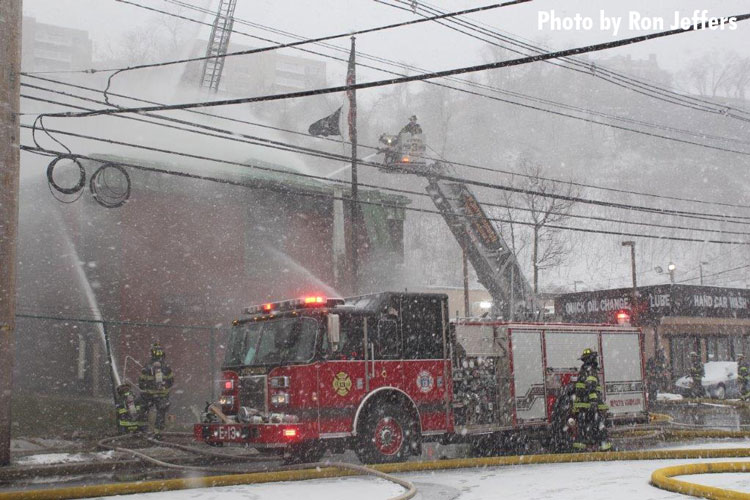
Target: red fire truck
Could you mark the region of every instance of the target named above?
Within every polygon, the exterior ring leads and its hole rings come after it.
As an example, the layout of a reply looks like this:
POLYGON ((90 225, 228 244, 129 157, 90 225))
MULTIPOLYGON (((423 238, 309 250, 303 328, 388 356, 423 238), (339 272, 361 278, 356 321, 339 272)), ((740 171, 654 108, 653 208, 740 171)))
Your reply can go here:
POLYGON ((422 441, 503 443, 505 439, 530 434, 551 438, 564 429, 570 415, 558 405, 567 383, 577 373, 583 348, 590 348, 600 353, 600 377, 613 424, 647 420, 641 332, 628 326, 524 323, 472 320, 449 322, 447 295, 387 292, 345 299, 311 297, 248 308, 244 318, 234 322, 222 371, 220 400, 208 408, 202 422, 194 425, 195 438, 209 444, 239 443, 262 450, 274 450, 296 460, 317 461, 327 449, 354 449, 364 463, 400 461, 420 452, 422 441))

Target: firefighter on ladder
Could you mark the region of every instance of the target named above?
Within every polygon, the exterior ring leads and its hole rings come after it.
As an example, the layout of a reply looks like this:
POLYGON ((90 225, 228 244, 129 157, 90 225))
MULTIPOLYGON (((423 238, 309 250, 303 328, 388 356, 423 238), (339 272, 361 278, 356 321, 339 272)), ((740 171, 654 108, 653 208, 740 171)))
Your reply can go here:
POLYGON ((146 426, 146 420, 142 405, 136 399, 132 391, 130 384, 126 383, 117 387, 117 391, 118 400, 116 406, 118 434, 123 434, 145 431, 146 426))
POLYGON ((576 423, 576 437, 573 445, 573 449, 580 450, 595 447, 602 451, 610 450, 611 446, 608 440, 606 425, 606 413, 609 408, 604 402, 602 396, 603 391, 598 378, 598 366, 597 353, 587 347, 583 352, 581 358, 582 363, 575 386, 573 410, 576 423))
POLYGON ((166 414, 170 405, 169 400, 169 393, 174 381, 172 370, 164 361, 165 353, 159 342, 155 342, 151 347, 150 354, 152 359, 143 368, 139 377, 138 385, 141 392, 141 396, 140 401, 147 416, 151 408, 155 406, 156 412, 155 427, 157 431, 163 430, 165 426, 166 414))

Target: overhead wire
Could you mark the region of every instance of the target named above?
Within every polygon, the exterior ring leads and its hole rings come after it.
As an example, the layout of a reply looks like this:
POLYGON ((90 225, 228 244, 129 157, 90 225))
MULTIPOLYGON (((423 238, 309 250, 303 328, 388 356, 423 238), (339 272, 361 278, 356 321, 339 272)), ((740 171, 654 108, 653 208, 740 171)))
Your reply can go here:
MULTIPOLYGON (((473 87, 534 102, 546 104, 577 112, 603 117, 609 119, 683 134, 701 138, 749 145, 748 141, 737 138, 717 136, 648 122, 627 117, 623 117, 581 107, 558 102, 552 100, 495 87, 479 82, 447 76, 446 80, 473 87)), ((542 108, 527 106, 517 102, 503 99, 497 99, 490 96, 469 91, 465 89, 430 81, 424 81, 426 83, 477 96, 500 101, 508 104, 526 107, 544 112, 549 111, 542 108)), ((359 52, 358 57, 372 60, 412 71, 429 72, 426 69, 359 52)), ((235 18, 236 23, 245 24, 289 37, 304 40, 304 37, 269 27, 235 18)), ((358 62, 356 65, 399 76, 405 76, 404 74, 358 62)), ((348 53, 348 49, 329 44, 319 43, 324 47, 348 53)), ((163 0, 167 2, 186 6, 191 5, 175 0, 163 0)), ((604 126, 611 126, 607 123, 591 120, 584 120, 604 126)), ((562 113, 566 118, 581 119, 578 117, 562 113)), ((210 12, 205 9, 194 7, 199 12, 210 12)))
MULTIPOLYGON (((129 113, 188 109, 284 100, 356 90, 375 88, 462 74, 466 74, 527 64, 534 62, 599 51, 643 42, 660 38, 678 35, 702 29, 707 26, 707 23, 699 23, 686 28, 680 28, 626 38, 614 41, 584 46, 514 59, 462 67, 403 77, 301 91, 250 97, 154 106, 97 110, 83 113, 57 113, 47 115, 57 117, 82 117, 129 113)), ((732 16, 737 23, 750 19, 750 13, 732 16)), ((729 151, 749 155, 750 153, 736 151, 729 151)), ((712 146, 705 146, 714 149, 725 149, 712 146)))
MULTIPOLYGON (((626 87, 641 94, 667 102, 738 119, 750 122, 750 118, 734 115, 728 111, 732 110, 744 114, 750 115, 747 110, 681 94, 675 92, 597 65, 593 62, 583 60, 573 57, 568 57, 558 61, 545 61, 551 64, 599 78, 616 85, 626 87)), ((435 22, 471 37, 479 39, 476 35, 463 31, 447 24, 456 24, 534 53, 542 53, 547 50, 529 43, 525 43, 513 37, 499 33, 496 29, 485 29, 466 19, 446 19, 445 21, 437 20, 435 22)), ((432 16, 442 11, 424 2, 420 2, 415 11, 424 10, 427 14, 418 14, 426 17, 432 16)), ((374 0, 379 3, 403 10, 411 10, 401 6, 393 5, 381 0, 374 0)), ((520 54, 529 54, 521 50, 513 49, 503 44, 502 48, 520 54)), ((406 0, 392 0, 402 4, 407 4, 406 0)), ((480 40, 491 43, 484 39, 480 40)))
MULTIPOLYGON (((750 155, 750 153, 739 150, 717 147, 693 141, 689 141, 660 134, 656 134, 627 127, 621 126, 553 110, 487 95, 429 80, 423 80, 423 83, 430 84, 505 103, 549 113, 586 122, 661 139, 675 141, 691 145, 741 154, 750 155)), ((746 144, 746 142, 740 139, 721 137, 684 130, 620 117, 582 108, 577 111, 604 117, 615 120, 633 123, 640 122, 641 125, 659 129, 672 131, 702 138, 746 144)), ((467 85, 472 86, 510 95, 515 94, 519 98, 540 102, 539 98, 518 93, 514 93, 495 88, 479 83, 475 83, 454 78, 445 78, 449 80, 462 82, 467 85)), ((360 63, 357 65, 400 76, 406 75, 360 63)), ((345 62, 345 59, 295 47, 293 48, 345 62)), ((260 37, 236 30, 232 30, 236 33, 266 41, 277 43, 279 42, 260 37)), ((550 101, 548 104, 570 109, 571 106, 550 101)), ((189 6, 190 4, 173 0, 163 0, 180 5, 189 6)), ((195 10, 207 13, 211 11, 193 6, 195 10)), ((339 50, 347 50, 327 44, 320 44, 339 50)), ((387 59, 365 56, 375 60, 389 61, 387 59)), ((155 10, 164 14, 172 15, 165 11, 149 8, 149 10, 155 10)), ((245 21, 245 24, 256 26, 263 26, 245 21)), ((124 2, 136 6, 141 5, 131 2, 124 2)), ((193 20, 195 22, 206 24, 201 21, 193 20)), ((282 33, 280 30, 271 30, 282 33)), ((293 36, 288 33, 284 36, 293 36)), ((389 64, 398 64, 391 61, 389 64)), ((412 67, 408 67, 412 69, 419 69, 412 67)))
MULTIPOLYGON (((519 98, 530 101, 544 103, 566 109, 604 117, 610 119, 659 129, 672 131, 703 138, 747 144, 743 139, 730 138, 695 132, 647 122, 626 117, 622 117, 562 103, 517 92, 502 89, 478 82, 448 76, 447 80, 465 85, 519 98)), ((429 70, 360 52, 357 58, 363 58, 383 63, 412 71, 425 72, 429 70)), ((281 30, 268 27, 258 23, 248 21, 234 17, 234 22, 300 40, 308 40, 303 37, 281 30)), ((201 8, 188 3, 177 0, 163 0, 163 1, 206 14, 212 13, 207 9, 201 8)), ((492 98, 489 96, 470 92, 465 89, 425 80, 426 83, 482 97, 492 98)), ((356 65, 396 75, 403 76, 403 74, 376 67, 358 62, 356 65)), ((330 49, 348 53, 348 49, 325 43, 316 43, 330 49)), ((508 104, 524 106, 518 102, 496 99, 508 104)), ((609 126, 608 122, 590 121, 603 126, 609 126)), ((253 36, 243 32, 236 31, 239 35, 253 36)), ((571 118, 578 118, 564 113, 563 116, 571 118)), ((323 55, 338 60, 342 59, 331 56, 323 55)), ((547 110, 539 108, 531 108, 541 111, 547 110)), ((546 61, 554 64, 554 61, 546 61)))
MULTIPOLYGON (((550 215, 555 215, 577 219, 592 220, 609 223, 618 223, 675 230, 680 230, 750 236, 750 232, 703 228, 670 224, 663 224, 625 220, 616 218, 551 211, 546 211, 550 215)), ((115 115, 116 117, 198 134, 238 142, 256 145, 263 145, 256 142, 248 140, 249 136, 234 133, 230 131, 224 131, 228 136, 213 134, 208 134, 199 130, 195 130, 156 122, 129 116, 115 115)), ((101 101, 34 85, 22 83, 22 87, 48 92, 99 104, 104 104, 101 101)), ((425 197, 429 197, 428 193, 400 188, 388 188, 381 186, 361 183, 361 186, 376 189, 383 189, 403 194, 407 194, 425 197)), ((21 98, 57 105, 81 109, 88 109, 84 107, 29 95, 21 94, 21 98)), ((484 201, 482 206, 529 212, 536 212, 532 208, 488 202, 484 201)), ((327 158, 324 151, 311 151, 320 155, 312 155, 327 158)), ((272 140, 269 144, 294 146, 290 144, 281 143, 272 140)), ((200 125, 180 120, 179 122, 198 127, 200 125)), ((147 116, 155 118, 165 118, 148 114, 147 116)), ((340 183, 351 184, 347 181, 335 181, 340 183)), ((318 177, 320 181, 328 178, 318 177)), ((303 150, 299 153, 309 154, 303 150)))
MULTIPOLYGON (((668 215, 719 222, 724 222, 736 224, 750 224, 749 222, 744 222, 750 217, 710 213, 709 214, 689 211, 651 207, 591 199, 554 193, 546 193, 534 190, 502 185, 452 176, 436 172, 430 175, 435 178, 452 182, 456 182, 520 194, 537 196, 614 208, 633 210, 655 214, 668 215)), ((224 131, 214 127, 168 118, 168 120, 188 123, 194 127, 217 131, 254 140, 253 144, 276 148, 288 151, 294 151, 344 162, 352 161, 348 156, 303 148, 275 141, 248 136, 231 131, 224 131)), ((362 160, 358 160, 358 164, 365 166, 380 168, 381 164, 362 160)), ((392 167, 391 171, 412 174, 411 169, 400 167, 392 167)), ((56 129, 54 133, 75 137, 81 135, 56 129)), ((160 149, 141 145, 131 146, 159 152, 164 152, 160 149)), ((316 177, 297 172, 291 173, 286 174, 308 177, 316 177)), ((22 125, 22 127, 31 129, 33 134, 36 130, 34 126, 22 125)), ((44 149, 35 140, 35 145, 40 149, 44 149)), ((117 144, 130 145, 117 141, 112 141, 117 144)), ((94 140, 104 140, 99 137, 94 140)), ((330 179, 320 178, 326 180, 330 179)))
MULTIPOLYGON (((423 156, 424 160, 439 161, 445 161, 451 164, 477 170, 502 174, 525 178, 533 178, 546 181, 611 192, 661 199, 738 208, 750 208, 750 205, 736 204, 698 199, 679 197, 601 186, 569 180, 564 180, 541 176, 535 176, 522 172, 516 172, 493 167, 486 167, 450 159, 445 159, 428 156, 423 156)), ((349 142, 325 137, 314 137, 302 132, 234 118, 195 110, 184 110, 187 112, 224 120, 235 123, 239 123, 268 129, 340 144, 349 142)), ((100 90, 93 88, 29 74, 22 74, 27 77, 83 90, 100 93, 100 90)), ((111 95, 143 103, 158 105, 163 103, 151 101, 122 94, 111 93, 111 95)), ((379 150, 375 147, 360 142, 359 146, 374 150, 379 150)))
MULTIPOLYGON (((545 228, 589 233, 639 237, 652 239, 676 241, 741 245, 750 245, 750 241, 705 239, 636 233, 620 231, 614 231, 547 224, 545 228)), ((156 148, 69 132, 54 130, 55 133, 113 144, 128 146, 147 150, 218 163, 246 167, 251 166, 245 163, 169 150, 161 148, 156 148)), ((250 187, 257 187, 252 184, 178 171, 144 166, 130 162, 118 161, 119 165, 126 166, 139 170, 172 174, 180 177, 207 180, 232 185, 250 187)), ((411 207, 380 201, 359 200, 358 203, 434 214, 443 216, 440 211, 411 207)), ((287 186, 280 189, 272 186, 263 187, 271 191, 276 190, 287 194, 291 192, 304 196, 321 197, 339 200, 347 200, 344 196, 311 193, 292 189, 287 186)), ((512 223, 525 226, 534 226, 533 222, 520 221, 493 217, 485 218, 492 222, 512 223)), ((23 151, 50 153, 48 150, 22 145, 23 151)), ((99 158, 76 154, 75 157, 101 162, 99 158)), ((275 170, 257 166, 252 167, 264 170, 275 170)), ((377 189, 390 190, 391 188, 375 186, 377 189)), ((307 177, 316 177, 309 174, 298 174, 307 177)), ((31 129, 29 125, 22 125, 22 128, 31 129)), ((466 215, 466 219, 479 217, 466 215)), ((291 173, 282 171, 280 173, 289 174, 291 173)))
MULTIPOLYGON (((308 148, 304 148, 279 141, 273 141, 243 134, 233 131, 158 115, 146 114, 150 117, 157 119, 175 122, 228 135, 228 137, 202 133, 207 135, 235 141, 246 142, 237 138, 249 139, 248 143, 258 145, 270 147, 277 146, 280 150, 293 151, 320 157, 341 161, 350 161, 349 157, 308 148)), ((654 213, 662 213, 668 215, 689 215, 693 218, 716 221, 723 221, 735 223, 739 222, 725 219, 730 218, 743 219, 739 216, 728 216, 724 214, 704 214, 692 212, 658 209, 651 207, 636 207, 632 205, 617 205, 607 201, 606 206, 619 208, 638 209, 654 213)), ((486 183, 478 183, 484 186, 538 196, 565 199, 569 201, 600 204, 602 202, 576 197, 562 197, 556 194, 544 193, 532 190, 520 190, 513 188, 486 183)), ((478 182, 460 178, 439 176, 454 181, 475 184, 478 182)), ((362 165, 379 167, 381 164, 361 161, 362 165)), ((133 120, 153 123, 139 118, 129 117, 133 120)), ((172 127, 192 132, 192 130, 179 127, 172 127)), ((81 109, 88 109, 73 105, 68 106, 81 109)), ((423 193, 417 193, 411 192, 410 194, 426 195, 423 193)), ((84 100, 95 101, 91 99, 79 97, 84 100)), ((409 173, 409 170, 402 170, 402 173, 409 173)), ((707 230, 711 232, 726 232, 719 230, 715 231, 707 230)), ((702 231, 698 228, 689 228, 695 230, 702 231)), ((501 206, 501 208, 509 208, 509 206, 501 206)), ((627 223, 631 221, 621 221, 627 223)), ((371 186, 376 188, 380 186, 371 186)))
MULTIPOLYGON (((637 133, 653 137, 680 142, 703 147, 707 147, 711 149, 716 149, 741 154, 750 155, 750 153, 727 148, 722 148, 718 147, 672 137, 659 134, 655 134, 615 125, 600 121, 559 112, 536 107, 525 104, 476 93, 473 94, 489 98, 516 105, 527 107, 534 109, 589 122, 637 133)), ((438 85, 443 86, 457 90, 472 93, 465 89, 458 89, 438 83, 438 85)), ((125 3, 137 6, 140 5, 126 0, 125 3)), ((309 39, 302 39, 299 43, 307 41, 309 39)), ((195 8, 200 11, 205 11, 205 9, 195 8)), ((150 7, 149 10, 157 10, 150 7)), ((407 77, 402 74, 401 78, 407 77)), ((248 37, 253 35, 246 34, 248 37)), ((125 0, 116 0, 120 2, 125 0)), ((181 4, 185 6, 190 4, 181 4)), ((280 48, 283 44, 278 45, 280 48)), ((733 140, 731 139, 722 139, 725 140, 733 140)))
MULTIPOLYGON (((739 245, 743 246, 750 245, 750 241, 705 239, 615 231, 548 224, 546 228, 584 233, 637 237, 648 239, 714 244, 739 245)), ((244 182, 160 168, 148 167, 127 161, 117 161, 120 165, 140 170, 171 175, 179 177, 202 180, 241 187, 257 188, 257 183, 244 182)), ((343 201, 350 201, 349 198, 332 194, 311 193, 307 191, 299 191, 286 187, 282 189, 271 186, 264 186, 264 190, 275 191, 286 194, 293 193, 301 196, 343 201)), ((427 214, 442 215, 440 211, 400 205, 383 201, 372 201, 359 199, 358 204, 399 209, 427 214)), ((486 220, 494 222, 511 223, 527 226, 533 226, 532 222, 516 221, 494 217, 486 217, 486 220)), ((21 145, 21 150, 30 153, 49 153, 49 150, 41 150, 33 146, 21 145)), ((210 161, 221 163, 248 166, 240 163, 204 157, 197 157, 210 161)), ((80 154, 76 154, 77 158, 100 162, 100 158, 80 154)), ((170 152, 182 156, 195 157, 197 156, 183 153, 170 152)), ((478 218, 482 216, 464 215, 465 218, 478 218)), ((93 138, 94 139, 117 144, 117 142, 108 140, 93 138)), ((64 133, 78 137, 89 138, 78 134, 64 133)))

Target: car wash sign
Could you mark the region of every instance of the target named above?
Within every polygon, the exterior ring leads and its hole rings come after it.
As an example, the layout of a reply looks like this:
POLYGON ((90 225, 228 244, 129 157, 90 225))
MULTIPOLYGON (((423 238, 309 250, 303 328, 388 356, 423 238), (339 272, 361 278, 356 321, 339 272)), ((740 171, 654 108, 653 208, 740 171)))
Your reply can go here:
POLYGON ((629 288, 569 294, 558 297, 555 302, 555 313, 566 322, 603 323, 613 323, 615 313, 619 310, 627 309, 635 312, 639 324, 658 323, 661 317, 668 316, 746 318, 750 318, 750 290, 684 285, 660 285, 637 288, 635 303, 633 299, 633 289, 629 288))

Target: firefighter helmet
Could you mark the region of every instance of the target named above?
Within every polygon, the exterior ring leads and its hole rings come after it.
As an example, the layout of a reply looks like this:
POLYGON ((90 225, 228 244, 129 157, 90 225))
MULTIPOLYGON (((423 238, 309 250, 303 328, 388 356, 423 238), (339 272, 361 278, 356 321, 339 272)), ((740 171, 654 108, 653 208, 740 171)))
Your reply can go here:
POLYGON ((128 383, 124 383, 120 385, 116 388, 117 395, 121 397, 125 397, 126 396, 132 392, 131 385, 128 383))
POLYGON ((585 362, 596 361, 597 357, 597 352, 589 348, 585 348, 582 353, 581 357, 579 359, 585 363, 585 362))
POLYGON ((150 354, 151 352, 151 359, 155 361, 161 360, 165 357, 165 353, 162 347, 159 342, 154 342, 151 347, 150 354))

